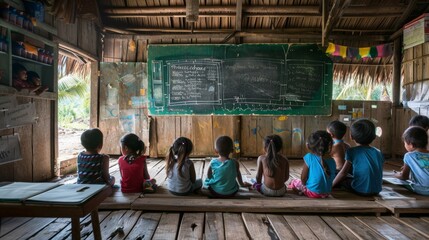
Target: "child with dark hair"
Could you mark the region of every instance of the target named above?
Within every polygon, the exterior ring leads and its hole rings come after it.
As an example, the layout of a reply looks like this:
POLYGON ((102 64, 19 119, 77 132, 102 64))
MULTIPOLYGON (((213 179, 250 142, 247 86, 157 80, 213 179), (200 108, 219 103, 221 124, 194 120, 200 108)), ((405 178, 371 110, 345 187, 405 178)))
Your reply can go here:
POLYGON ((185 137, 180 137, 175 140, 173 144, 170 148, 166 160, 167 184, 168 189, 172 194, 181 196, 188 195, 194 192, 199 190, 202 186, 202 179, 196 179, 196 174, 193 162, 189 159, 189 155, 190 155, 193 149, 193 144, 191 140, 185 137))
POLYGON ((84 131, 81 136, 81 143, 85 150, 80 153, 77 158, 78 168, 78 176, 77 183, 82 184, 107 184, 113 186, 115 182, 115 178, 109 175, 109 156, 104 154, 99 154, 103 146, 103 134, 98 128, 94 128, 84 131))
POLYGON ((121 151, 122 155, 118 161, 121 177, 121 191, 125 193, 154 192, 156 189, 156 183, 155 179, 150 179, 150 174, 149 176, 146 160, 146 156, 143 155, 146 149, 144 143, 136 134, 130 133, 123 136, 120 140, 121 151))
POLYGON ((414 126, 415 127, 410 127, 404 132, 403 136, 404 146, 408 152, 404 156, 404 164, 400 172, 394 171, 394 176, 399 179, 406 180, 410 179, 411 181, 410 185, 406 185, 407 189, 419 194, 424 195, 429 195, 429 152, 426 148, 428 143, 428 137, 427 133, 424 129, 420 127, 414 126))
POLYGON ((44 86, 41 85, 41 81, 40 77, 36 72, 32 71, 28 71, 27 74, 27 81, 35 87, 39 87, 38 88, 35 92, 37 96, 38 95, 48 90, 48 87, 44 86))
POLYGON ((32 82, 28 81, 27 69, 21 64, 19 63, 13 63, 12 68, 12 78, 13 82, 12 83, 13 87, 17 89, 19 91, 23 89, 27 89, 31 92, 33 92, 37 91, 40 87, 41 86, 35 86, 32 82))
POLYGON ((328 197, 332 190, 332 183, 335 176, 335 161, 331 158, 330 153, 333 142, 332 138, 328 132, 319 130, 311 134, 308 138, 307 143, 307 147, 310 152, 304 156, 304 163, 301 175, 301 179, 293 179, 288 188, 292 188, 293 190, 310 198, 324 198, 328 197))
POLYGON ((286 192, 287 189, 285 183, 289 178, 289 166, 288 159, 284 156, 280 154, 282 147, 282 139, 277 135, 271 135, 264 138, 263 146, 265 154, 258 157, 257 164, 257 170, 256 181, 253 186, 259 191, 263 194, 267 196, 283 196, 286 192))
POLYGON ((239 187, 236 180, 237 179, 240 186, 246 187, 250 187, 251 183, 243 182, 239 167, 239 163, 234 159, 230 159, 229 156, 233 151, 234 146, 231 138, 227 136, 218 137, 215 143, 215 151, 220 156, 211 160, 208 170, 207 178, 204 183, 205 186, 207 186, 211 194, 215 197, 231 197, 235 195, 238 191, 239 187))
POLYGON ((336 120, 331 122, 330 122, 327 127, 327 131, 331 136, 333 140, 333 144, 332 148, 331 153, 332 158, 335 160, 336 166, 336 172, 339 172, 343 166, 345 161, 345 153, 348 148, 350 148, 349 144, 343 141, 343 138, 347 130, 347 126, 342 122, 336 120))
POLYGON ((421 115, 417 115, 413 117, 412 117, 410 121, 409 122, 409 126, 416 126, 421 127, 427 131, 429 128, 429 118, 427 116, 421 115))
POLYGON ((369 146, 376 137, 375 130, 375 126, 373 122, 367 119, 359 119, 353 123, 350 129, 352 140, 356 142, 357 146, 349 148, 346 152, 345 159, 346 161, 343 167, 334 180, 333 185, 334 187, 342 182, 344 187, 351 190, 360 195, 367 196, 377 195, 382 189, 382 181, 384 157, 381 152, 376 147, 369 146), (353 178, 351 179, 346 179, 347 174, 352 166, 353 178))

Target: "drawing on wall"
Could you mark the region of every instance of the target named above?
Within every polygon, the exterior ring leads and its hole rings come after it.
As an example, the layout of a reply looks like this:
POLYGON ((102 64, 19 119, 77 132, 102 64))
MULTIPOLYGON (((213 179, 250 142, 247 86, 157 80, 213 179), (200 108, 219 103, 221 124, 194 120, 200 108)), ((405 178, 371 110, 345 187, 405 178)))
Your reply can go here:
POLYGON ((19 139, 18 135, 12 135, 10 136, 4 136, 0 137, 0 165, 20 160, 22 160, 20 148, 19 139))
POLYGON ((121 130, 125 133, 135 133, 136 131, 136 125, 137 119, 139 115, 134 111, 136 110, 122 110, 124 111, 120 111, 119 122, 120 122, 121 130))
MULTIPOLYGON (((130 109, 147 108, 147 98, 146 94, 147 90, 147 72, 145 63, 134 63, 121 62, 117 63, 109 62, 104 62, 100 64, 100 113, 100 119, 114 119, 120 117, 122 122, 121 113, 125 110, 130 109)), ((125 116, 123 119, 128 119, 125 116)))

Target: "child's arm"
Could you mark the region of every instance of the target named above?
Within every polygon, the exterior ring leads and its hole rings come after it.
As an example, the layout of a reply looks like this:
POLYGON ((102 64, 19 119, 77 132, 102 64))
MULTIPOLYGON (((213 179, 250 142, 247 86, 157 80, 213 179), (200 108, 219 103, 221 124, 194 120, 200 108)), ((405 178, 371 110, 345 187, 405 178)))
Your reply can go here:
POLYGON ((394 177, 395 177, 402 180, 408 180, 409 178, 410 171, 410 167, 406 164, 404 164, 404 166, 400 169, 403 171, 398 172, 394 171, 394 177))
POLYGON ((194 165, 192 161, 191 162, 189 169, 190 175, 190 179, 192 183, 195 183, 196 179, 196 174, 194 165))
POLYGON ((108 155, 104 155, 103 158, 103 164, 102 168, 103 172, 103 176, 102 177, 106 183, 107 184, 113 186, 115 182, 115 180, 113 177, 112 180, 111 180, 109 172, 109 157, 108 155))
POLYGON ((336 169, 341 169, 343 166, 345 162, 345 152, 340 150, 339 146, 333 146, 331 152, 331 156, 335 161, 336 165, 336 169))
POLYGON ((263 170, 262 161, 261 155, 259 158, 258 156, 257 163, 257 170, 256 179, 256 183, 261 183, 262 179, 263 170))
POLYGON ((332 187, 334 187, 342 181, 344 180, 344 179, 347 175, 351 167, 352 166, 350 161, 346 161, 343 166, 343 167, 337 175, 333 181, 332 187))
POLYGON ((238 161, 236 160, 232 160, 235 161, 236 165, 237 175, 237 179, 240 186, 245 187, 249 187, 253 185, 247 182, 243 182, 241 174, 239 167, 240 166, 238 161))
POLYGON ((148 170, 146 159, 144 161, 144 179, 150 179, 150 176, 148 170))
POLYGON ((288 181, 289 177, 289 170, 290 172, 289 168, 289 164, 287 159, 285 159, 285 177, 284 182, 288 181))
POLYGON ((207 174, 207 178, 212 178, 213 177, 212 172, 211 166, 210 164, 208 170, 207 174))
POLYGON ((306 163, 304 163, 303 166, 301 174, 301 181, 303 185, 306 185, 306 183, 308 179, 308 175, 309 169, 306 163))

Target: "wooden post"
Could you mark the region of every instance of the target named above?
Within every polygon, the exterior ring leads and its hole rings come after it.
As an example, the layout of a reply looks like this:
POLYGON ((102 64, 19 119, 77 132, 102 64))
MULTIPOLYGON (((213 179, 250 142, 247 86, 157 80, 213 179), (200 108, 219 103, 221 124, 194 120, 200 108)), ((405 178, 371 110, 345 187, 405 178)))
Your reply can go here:
POLYGON ((398 106, 399 106, 399 104, 400 98, 399 100, 400 92, 400 87, 401 67, 401 48, 402 50, 401 42, 401 38, 397 38, 394 42, 394 48, 393 69, 393 74, 392 95, 392 103, 393 101, 392 107, 394 108, 398 106))

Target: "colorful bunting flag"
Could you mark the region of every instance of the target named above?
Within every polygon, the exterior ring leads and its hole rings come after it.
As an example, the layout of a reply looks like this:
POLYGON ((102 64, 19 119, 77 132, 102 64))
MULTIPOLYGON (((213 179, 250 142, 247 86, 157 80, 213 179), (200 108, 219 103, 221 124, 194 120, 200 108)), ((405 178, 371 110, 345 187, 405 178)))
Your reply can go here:
POLYGON ((387 57, 392 55, 393 51, 392 46, 392 44, 384 44, 375 46, 359 48, 350 47, 329 43, 329 44, 326 50, 326 53, 332 56, 338 56, 344 58, 358 58, 356 59, 366 58, 387 57))

